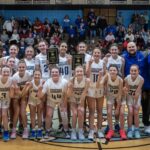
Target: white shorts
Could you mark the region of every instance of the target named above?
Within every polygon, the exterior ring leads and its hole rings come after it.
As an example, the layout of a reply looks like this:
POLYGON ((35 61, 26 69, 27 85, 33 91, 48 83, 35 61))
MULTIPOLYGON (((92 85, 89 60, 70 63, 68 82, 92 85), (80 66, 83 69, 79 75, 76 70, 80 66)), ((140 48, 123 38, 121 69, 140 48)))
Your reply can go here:
POLYGON ((9 108, 10 104, 10 100, 0 100, 0 108, 7 109, 5 108, 9 108))
POLYGON ((41 100, 40 99, 36 99, 32 100, 34 99, 29 99, 28 104, 33 105, 31 106, 36 106, 40 104, 41 102, 41 100))
POLYGON ((130 105, 135 106, 141 106, 141 94, 139 97, 137 101, 133 99, 134 98, 130 95, 127 95, 127 105, 128 105, 132 106, 130 105))
POLYGON ((60 102, 55 102, 51 100, 47 100, 46 103, 46 105, 51 107, 54 108, 56 107, 57 104, 58 106, 61 105, 62 101, 60 102))
POLYGON ((100 89, 90 87, 88 90, 88 92, 87 96, 95 98, 99 98, 104 96, 104 92, 103 89, 98 88, 100 89))

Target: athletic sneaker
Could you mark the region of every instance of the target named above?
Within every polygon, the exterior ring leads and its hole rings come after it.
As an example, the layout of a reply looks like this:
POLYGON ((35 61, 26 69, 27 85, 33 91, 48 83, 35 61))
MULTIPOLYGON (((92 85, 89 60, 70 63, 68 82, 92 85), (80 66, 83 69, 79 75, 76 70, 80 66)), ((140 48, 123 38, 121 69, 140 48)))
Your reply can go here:
POLYGON ((130 139, 134 138, 133 137, 133 133, 132 128, 129 128, 127 133, 127 137, 130 139))
POLYGON ((58 132, 62 132, 64 129, 63 124, 60 124, 58 130, 58 132))
POLYGON ((16 139, 16 129, 14 128, 13 127, 12 132, 10 138, 12 139, 16 139))
POLYGON ((84 140, 85 138, 83 129, 79 129, 78 134, 79 141, 80 140, 84 140))
POLYGON ((69 131, 65 131, 64 129, 65 137, 66 139, 70 139, 69 131))
POLYGON ((10 140, 9 136, 9 132, 8 131, 4 131, 3 134, 3 141, 6 142, 10 140))
POLYGON ((119 134, 120 132, 120 136, 122 140, 126 140, 127 138, 125 130, 121 129, 120 128, 119 134))
POLYGON ((40 130, 37 130, 37 139, 42 139, 43 136, 41 128, 40 130))
POLYGON ((77 136, 76 131, 75 129, 72 129, 71 136, 71 140, 77 140, 77 136))
POLYGON ((104 130, 104 133, 107 134, 109 130, 109 126, 108 124, 104 130))
POLYGON ((36 139, 36 131, 34 130, 31 131, 30 139, 36 139))
POLYGON ((50 131, 46 131, 44 137, 46 139, 48 139, 50 134, 50 131))
POLYGON ((94 130, 90 130, 88 135, 88 139, 91 140, 95 139, 94 138, 94 130))
POLYGON ((150 126, 144 126, 144 131, 146 134, 150 134, 150 126))
POLYGON ((29 135, 29 133, 28 128, 24 128, 24 130, 22 136, 23 139, 28 139, 29 135))
POLYGON ((104 138, 104 135, 102 131, 100 130, 98 130, 98 137, 100 138, 104 138))
POLYGON ((141 137, 140 132, 138 128, 136 128, 134 132, 134 135, 136 139, 142 138, 141 137))
POLYGON ((120 128, 119 123, 115 123, 114 127, 116 132, 119 132, 120 130, 120 128))
POLYGON ((72 129, 72 127, 70 123, 68 125, 68 130, 71 131, 72 129))
POLYGON ((106 136, 106 139, 110 140, 113 136, 114 134, 114 130, 109 130, 106 136))

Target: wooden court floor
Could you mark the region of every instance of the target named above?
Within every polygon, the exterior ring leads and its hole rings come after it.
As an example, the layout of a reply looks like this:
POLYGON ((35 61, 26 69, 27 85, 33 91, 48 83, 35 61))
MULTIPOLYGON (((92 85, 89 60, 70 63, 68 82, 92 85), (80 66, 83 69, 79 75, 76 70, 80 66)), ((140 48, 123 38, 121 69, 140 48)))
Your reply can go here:
POLYGON ((75 143, 59 143, 51 142, 41 143, 36 141, 24 140, 23 140, 19 137, 15 140, 11 140, 8 142, 2 142, 4 141, 0 140, 0 149, 3 150, 99 150, 103 149, 110 150, 116 149, 117 150, 150 150, 150 138, 146 138, 137 140, 131 140, 121 141, 109 142, 107 145, 101 144, 101 148, 96 142, 94 143, 85 143, 81 144, 75 143))

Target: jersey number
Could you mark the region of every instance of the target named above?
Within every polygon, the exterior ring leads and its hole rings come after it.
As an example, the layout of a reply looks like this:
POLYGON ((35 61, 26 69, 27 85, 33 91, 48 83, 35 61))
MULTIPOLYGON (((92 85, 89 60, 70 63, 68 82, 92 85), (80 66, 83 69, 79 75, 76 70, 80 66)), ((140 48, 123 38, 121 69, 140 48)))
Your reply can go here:
POLYGON ((69 74, 69 70, 68 66, 64 66, 66 67, 60 67, 60 74, 64 75, 68 75, 69 74))
POLYGON ((48 65, 44 65, 44 72, 48 72, 48 65))
POLYGON ((98 74, 93 74, 93 82, 97 82, 98 78, 98 74))

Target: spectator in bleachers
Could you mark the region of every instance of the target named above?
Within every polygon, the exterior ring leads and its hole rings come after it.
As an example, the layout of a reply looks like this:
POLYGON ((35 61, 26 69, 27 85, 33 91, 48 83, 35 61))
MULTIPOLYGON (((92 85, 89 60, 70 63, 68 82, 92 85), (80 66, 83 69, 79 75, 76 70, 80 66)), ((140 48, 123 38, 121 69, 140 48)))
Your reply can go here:
POLYGON ((78 15, 76 21, 75 19, 75 24, 77 28, 80 28, 81 20, 82 19, 80 15, 78 15))
POLYGON ((69 28, 71 24, 71 21, 68 15, 66 15, 63 20, 63 28, 65 33, 68 33, 69 28))
POLYGON ((17 43, 19 43, 20 37, 17 30, 15 29, 14 29, 11 37, 9 41, 9 42, 13 41, 17 43))
POLYGON ((3 25, 3 29, 5 29, 6 30, 9 37, 11 37, 13 30, 13 28, 12 23, 10 19, 9 19, 5 21, 3 25))
POLYGON ((7 43, 9 39, 8 34, 7 36, 6 30, 3 29, 2 33, 0 37, 0 39, 3 43, 7 44, 7 43))
POLYGON ((109 43, 114 43, 115 39, 115 37, 113 33, 114 32, 110 32, 106 35, 105 40, 109 43))
POLYGON ((132 30, 128 30, 128 31, 125 36, 124 39, 125 40, 128 38, 130 41, 131 42, 135 41, 134 40, 134 36, 131 31, 132 30))
POLYGON ((28 37, 26 39, 25 37, 25 42, 27 45, 28 46, 33 46, 34 44, 34 39, 32 33, 30 32, 28 37))
POLYGON ((144 30, 147 31, 148 29, 148 27, 149 23, 148 25, 149 21, 149 16, 147 11, 145 11, 143 15, 144 19, 145 19, 144 30))
POLYGON ((31 26, 31 24, 28 18, 29 17, 23 16, 22 20, 20 21, 20 25, 21 29, 28 30, 31 26))
POLYGON ((96 19, 93 19, 88 22, 88 23, 90 35, 90 38, 96 37, 97 26, 96 23, 96 19))
POLYGON ((42 36, 44 30, 44 26, 42 22, 41 22, 39 18, 36 18, 36 19, 33 25, 33 29, 35 30, 38 35, 42 36))

